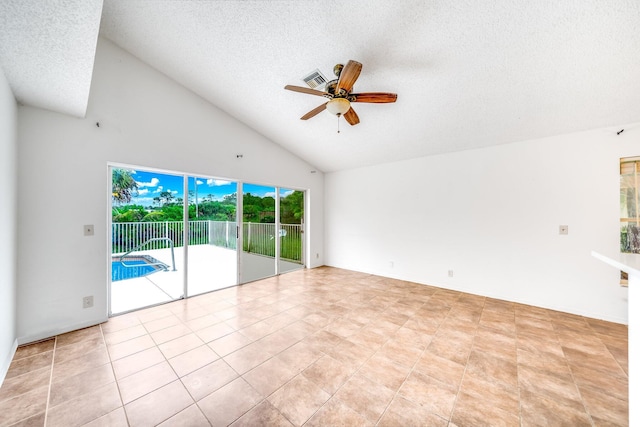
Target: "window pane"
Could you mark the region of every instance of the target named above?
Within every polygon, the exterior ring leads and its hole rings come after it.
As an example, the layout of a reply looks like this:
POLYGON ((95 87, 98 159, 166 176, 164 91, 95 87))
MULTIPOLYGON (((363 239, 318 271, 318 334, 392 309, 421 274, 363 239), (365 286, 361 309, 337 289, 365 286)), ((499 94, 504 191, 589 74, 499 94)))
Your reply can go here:
POLYGON ((620 203, 621 235, 620 240, 621 248, 621 252, 636 253, 640 253, 640 214, 639 191, 640 159, 636 158, 620 159, 620 203))

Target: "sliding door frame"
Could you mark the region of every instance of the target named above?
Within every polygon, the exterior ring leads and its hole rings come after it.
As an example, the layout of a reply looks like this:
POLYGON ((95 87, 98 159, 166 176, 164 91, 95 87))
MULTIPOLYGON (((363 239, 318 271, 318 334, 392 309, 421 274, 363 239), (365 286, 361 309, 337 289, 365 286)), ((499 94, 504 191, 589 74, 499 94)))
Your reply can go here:
MULTIPOLYGON (((108 177, 107 188, 107 207, 108 211, 107 224, 108 235, 107 242, 107 254, 108 258, 107 269, 108 278, 107 306, 109 317, 127 313, 128 311, 112 314, 112 292, 111 269, 113 229, 112 213, 113 209, 112 188, 112 174, 114 169, 140 170, 147 172, 179 176, 183 179, 183 245, 182 249, 183 265, 182 279, 183 283, 183 291, 181 297, 173 300, 185 299, 191 297, 189 290, 189 238, 190 234, 189 213, 189 177, 197 179, 200 175, 157 168, 116 162, 107 162, 107 173, 108 177)), ((304 212, 301 227, 302 231, 301 254, 301 269, 307 268, 308 258, 306 254, 306 249, 309 244, 305 227, 308 217, 308 190, 289 186, 283 187, 260 183, 260 186, 271 187, 275 189, 275 217, 274 230, 275 246, 274 267, 273 274, 264 278, 272 277, 282 274, 280 263, 282 246, 280 237, 281 219, 281 192, 283 188, 289 190, 300 191, 304 193, 304 212)), ((243 207, 244 185, 246 181, 229 178, 217 177, 213 179, 223 179, 236 183, 236 283, 228 287, 236 286, 249 282, 243 282, 243 262, 242 254, 244 247, 244 224, 243 207)), ((133 309, 133 311, 168 303, 162 302, 133 309)))

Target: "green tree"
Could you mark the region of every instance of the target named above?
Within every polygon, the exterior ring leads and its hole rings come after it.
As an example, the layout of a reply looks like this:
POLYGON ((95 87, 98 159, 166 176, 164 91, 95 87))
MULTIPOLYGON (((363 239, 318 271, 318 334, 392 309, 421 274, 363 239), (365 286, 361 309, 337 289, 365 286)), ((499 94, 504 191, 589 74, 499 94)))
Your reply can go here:
POLYGON ((293 191, 292 193, 281 199, 280 209, 281 211, 281 223, 286 224, 300 224, 304 216, 304 192, 300 191, 293 191))
POLYGON ((261 203, 263 212, 275 212, 275 197, 266 196, 262 198, 261 203))
POLYGON ((218 201, 206 201, 198 205, 199 219, 206 219, 222 221, 235 219, 235 205, 231 205, 218 201))
POLYGON ((154 197, 153 200, 159 207, 162 207, 171 203, 174 201, 174 197, 172 193, 169 191, 162 191, 159 196, 154 197))
POLYGON ((132 171, 124 169, 120 169, 114 168, 112 171, 112 199, 115 204, 129 203, 133 197, 138 195, 138 185, 132 175, 132 171))
POLYGON ((184 212, 183 211, 183 206, 180 204, 173 204, 171 205, 165 205, 161 210, 165 216, 164 220, 171 221, 182 221, 184 212))
POLYGON ((166 215, 164 212, 160 211, 153 211, 149 213, 141 220, 144 222, 158 222, 165 221, 167 220, 166 215))
POLYGON ((231 193, 233 194, 225 195, 223 198, 223 203, 228 204, 232 204, 235 206, 237 202, 237 193, 231 193))
POLYGON ((118 209, 114 209, 112 220, 114 222, 140 222, 147 214, 147 212, 143 206, 139 205, 126 205, 118 209))

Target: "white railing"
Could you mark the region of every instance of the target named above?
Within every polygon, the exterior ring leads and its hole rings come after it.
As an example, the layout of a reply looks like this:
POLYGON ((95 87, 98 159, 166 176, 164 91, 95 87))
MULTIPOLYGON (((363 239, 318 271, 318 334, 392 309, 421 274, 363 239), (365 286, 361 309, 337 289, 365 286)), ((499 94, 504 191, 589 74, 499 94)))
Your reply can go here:
POLYGON ((281 258, 298 262, 302 262, 303 256, 303 230, 301 224, 281 224, 280 232, 281 242, 281 258))
MULTIPOLYGON (((169 238, 173 242, 174 246, 182 246, 183 238, 183 221, 165 221, 163 222, 138 222, 112 223, 112 253, 121 253, 133 250, 141 245, 148 240, 158 238, 169 238)), ((164 241, 153 241, 144 248, 149 250, 166 248, 169 245, 164 241)))
POLYGON ((269 256, 275 256, 275 224, 271 223, 252 223, 244 223, 243 246, 243 251, 269 256))
MULTIPOLYGON (((251 253, 268 256, 275 256, 275 240, 276 234, 280 236, 281 242, 281 258, 293 261, 301 261, 302 255, 302 229, 300 224, 283 224, 277 234, 274 223, 258 223, 244 222, 243 250, 251 253)), ((112 223, 112 254, 130 251, 151 239, 168 238, 173 242, 174 247, 184 246, 183 237, 184 225, 182 221, 166 221, 162 222, 138 222, 112 223)), ((195 245, 207 244, 236 250, 236 222, 202 220, 204 221, 189 221, 189 245, 195 245)), ((153 240, 144 249, 160 249, 168 247, 167 242, 160 240, 153 240)))

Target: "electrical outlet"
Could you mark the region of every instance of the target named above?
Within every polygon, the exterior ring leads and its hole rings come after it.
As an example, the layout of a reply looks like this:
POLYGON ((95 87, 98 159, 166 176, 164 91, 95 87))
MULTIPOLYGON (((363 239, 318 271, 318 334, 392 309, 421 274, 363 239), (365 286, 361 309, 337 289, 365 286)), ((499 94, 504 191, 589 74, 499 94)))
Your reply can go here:
POLYGON ((453 270, 448 270, 448 277, 453 277, 454 273, 453 270))
POLYGON ((89 308, 93 307, 94 302, 93 297, 94 296, 85 296, 87 297, 83 297, 83 308, 89 308))
POLYGON ((91 225, 84 225, 83 228, 83 232, 84 236, 93 236, 94 234, 94 225, 90 224, 91 225))
POLYGON ((562 235, 568 235, 568 225, 560 225, 559 228, 559 234, 562 235))

